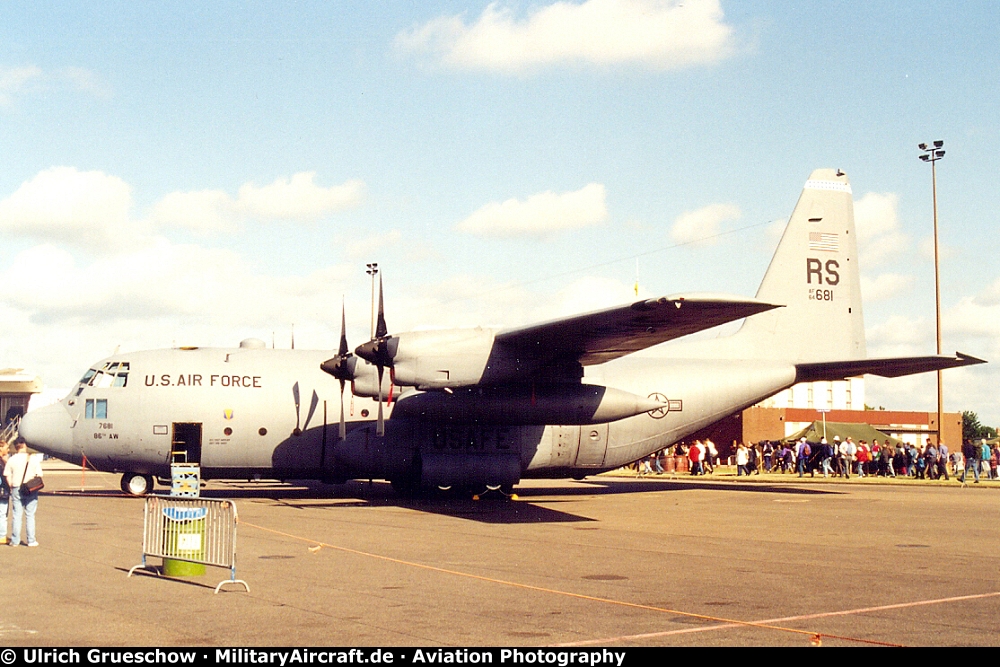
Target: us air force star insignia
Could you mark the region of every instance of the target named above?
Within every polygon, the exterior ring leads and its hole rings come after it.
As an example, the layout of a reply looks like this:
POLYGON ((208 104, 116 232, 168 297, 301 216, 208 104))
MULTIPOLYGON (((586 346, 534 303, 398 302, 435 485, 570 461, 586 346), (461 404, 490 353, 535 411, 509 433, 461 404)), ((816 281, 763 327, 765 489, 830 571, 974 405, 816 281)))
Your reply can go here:
POLYGON ((647 413, 654 419, 661 419, 665 417, 669 410, 669 403, 667 397, 661 393, 656 392, 649 394, 648 398, 660 402, 663 407, 652 410, 647 413))

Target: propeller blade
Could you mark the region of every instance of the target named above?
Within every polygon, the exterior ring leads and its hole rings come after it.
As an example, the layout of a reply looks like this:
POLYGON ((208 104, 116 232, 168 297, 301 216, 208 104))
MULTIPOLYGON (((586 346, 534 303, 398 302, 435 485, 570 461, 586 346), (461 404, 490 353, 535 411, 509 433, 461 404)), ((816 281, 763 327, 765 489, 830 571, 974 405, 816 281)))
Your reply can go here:
POLYGON ((300 397, 299 386, 298 382, 295 382, 292 388, 294 403, 296 410, 296 422, 295 433, 300 433, 300 397))
POLYGON ((384 424, 382 392, 381 389, 384 371, 384 367, 380 365, 377 367, 378 371, 378 413, 376 435, 380 436, 384 436, 385 432, 384 424))
POLYGON ((346 334, 346 307, 342 299, 342 327, 338 355, 343 358, 348 354, 349 350, 346 334))
POLYGON ((318 406, 319 402, 319 397, 315 389, 312 394, 310 406, 305 423, 302 430, 308 430, 310 422, 314 415, 318 406))
POLYGON ((375 338, 378 339, 385 337, 387 334, 387 327, 384 315, 383 288, 382 281, 382 273, 379 276, 379 302, 377 324, 375 334, 375 338))
POLYGON ((344 402, 345 380, 340 378, 340 387, 341 391, 340 396, 340 411, 339 434, 339 440, 346 440, 346 430, 345 407, 344 402))

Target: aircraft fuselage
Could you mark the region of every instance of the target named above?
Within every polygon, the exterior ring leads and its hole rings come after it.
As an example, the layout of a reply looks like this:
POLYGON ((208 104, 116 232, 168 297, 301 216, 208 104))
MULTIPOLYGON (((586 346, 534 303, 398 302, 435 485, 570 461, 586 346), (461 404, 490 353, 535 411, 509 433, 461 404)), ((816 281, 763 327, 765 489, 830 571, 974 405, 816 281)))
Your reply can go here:
POLYGON ((496 396, 481 388, 463 392, 405 392, 386 407, 385 437, 376 435, 376 400, 346 395, 347 434, 339 439, 340 399, 338 382, 319 369, 327 351, 255 349, 182 348, 117 355, 96 364, 64 400, 32 418, 30 439, 38 449, 73 463, 86 462, 99 470, 169 477, 171 461, 199 463, 204 478, 350 479, 377 478, 427 486, 511 486, 524 477, 580 476, 624 465, 667 446, 690 433, 793 383, 795 370, 791 364, 767 362, 716 362, 627 358, 587 369, 583 385, 525 386, 496 396), (662 407, 649 412, 634 413, 648 407, 647 397, 662 407), (614 420, 599 415, 631 414, 614 420), (491 404, 508 406, 491 412, 491 404))

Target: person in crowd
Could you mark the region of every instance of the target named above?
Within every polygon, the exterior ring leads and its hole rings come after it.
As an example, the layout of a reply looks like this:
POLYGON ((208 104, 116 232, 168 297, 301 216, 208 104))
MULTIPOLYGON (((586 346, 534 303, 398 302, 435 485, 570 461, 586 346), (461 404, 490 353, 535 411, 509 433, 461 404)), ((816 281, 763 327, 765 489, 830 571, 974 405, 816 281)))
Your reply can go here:
POLYGON ((925 472, 927 479, 936 479, 937 467, 938 450, 928 438, 923 454, 925 465, 925 472))
POLYGON ((870 449, 870 460, 866 474, 870 476, 878 476, 881 471, 881 464, 882 448, 877 439, 873 439, 870 449))
POLYGON ((773 443, 770 441, 764 441, 761 447, 761 451, 763 458, 764 470, 769 473, 772 471, 774 454, 775 449, 773 443))
POLYGON ((870 460, 870 450, 865 440, 860 440, 857 446, 856 459, 855 466, 856 472, 859 478, 863 478, 866 474, 865 470, 870 460))
POLYGON ((42 477, 41 461, 42 455, 38 454, 29 456, 26 443, 22 437, 15 440, 15 452, 7 461, 4 468, 4 476, 9 487, 12 510, 12 523, 9 546, 20 546, 21 521, 23 516, 26 530, 27 546, 37 548, 35 516, 38 502, 38 491, 29 492, 23 485, 27 481, 36 477, 42 477))
POLYGON ((704 445, 706 450, 705 452, 703 474, 710 473, 708 474, 714 473, 714 468, 718 461, 718 450, 714 442, 710 439, 706 439, 704 445))
POLYGON ((787 443, 783 443, 781 451, 782 469, 783 474, 792 472, 794 464, 794 453, 791 447, 787 443))
POLYGON ((914 443, 907 446, 907 464, 909 476, 916 477, 918 470, 917 470, 919 461, 921 457, 914 443))
POLYGON ((702 467, 702 463, 704 452, 703 445, 700 440, 696 440, 691 446, 688 452, 688 457, 691 464, 691 475, 695 476, 703 474, 702 467))
POLYGON ((839 435, 835 435, 832 444, 833 455, 831 460, 833 468, 834 474, 839 477, 842 473, 841 457, 840 454, 841 439, 839 435))
POLYGON ((9 444, 5 441, 0 439, 0 545, 5 545, 7 541, 9 495, 9 486, 4 475, 2 473, 5 467, 9 457, 9 444))
POLYGON ((937 449, 938 449, 937 467, 936 478, 939 479, 942 477, 947 481, 949 478, 948 466, 949 452, 948 448, 945 443, 939 442, 937 449))
POLYGON ((905 443, 900 443, 899 447, 896 450, 896 456, 893 463, 897 474, 904 477, 908 476, 907 457, 908 459, 907 447, 905 443))
POLYGON ((738 477, 748 475, 749 452, 745 444, 741 442, 737 446, 735 457, 738 477))
POLYGON ((992 457, 991 448, 987 440, 983 438, 980 444, 980 458, 983 471, 983 475, 985 475, 987 479, 991 479, 991 474, 990 461, 992 457))
POLYGON ((839 453, 841 464, 841 472, 846 479, 850 479, 850 472, 857 454, 857 448, 851 437, 848 437, 840 443, 839 449, 839 453))
POLYGON ((833 446, 825 438, 822 438, 820 443, 821 451, 821 466, 824 477, 829 477, 832 473, 831 462, 834 456, 833 446))
POLYGON ((881 449, 880 468, 881 474, 884 476, 895 478, 894 461, 896 455, 896 451, 889 439, 886 439, 881 449))
POLYGON ((811 448, 805 437, 801 437, 796 446, 796 467, 799 477, 803 477, 809 458, 811 455, 811 448))
POLYGON ((761 461, 761 448, 759 443, 758 443, 748 447, 749 461, 748 466, 750 471, 754 474, 759 475, 760 473, 761 461))
POLYGON ((652 468, 650 462, 651 457, 645 457, 638 462, 638 474, 639 476, 652 474, 652 468))
POLYGON ((971 442, 971 440, 966 439, 963 444, 962 448, 962 452, 964 460, 964 466, 963 471, 959 480, 962 484, 965 484, 968 471, 972 469, 974 476, 974 483, 979 483, 979 471, 980 467, 979 454, 979 448, 971 442))
POLYGON ((964 458, 961 450, 957 450, 951 454, 951 460, 952 474, 957 477, 960 475, 959 471, 964 468, 964 458))

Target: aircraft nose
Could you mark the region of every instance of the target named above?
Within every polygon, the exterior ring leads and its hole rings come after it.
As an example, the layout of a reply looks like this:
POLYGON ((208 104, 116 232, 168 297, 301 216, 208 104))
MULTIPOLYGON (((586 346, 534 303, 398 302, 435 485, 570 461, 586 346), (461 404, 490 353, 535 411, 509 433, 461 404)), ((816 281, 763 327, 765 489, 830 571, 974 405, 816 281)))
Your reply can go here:
POLYGON ((19 435, 24 438, 32 448, 50 455, 67 460, 72 457, 73 441, 72 434, 73 419, 61 403, 57 403, 28 412, 21 420, 18 426, 19 435))

